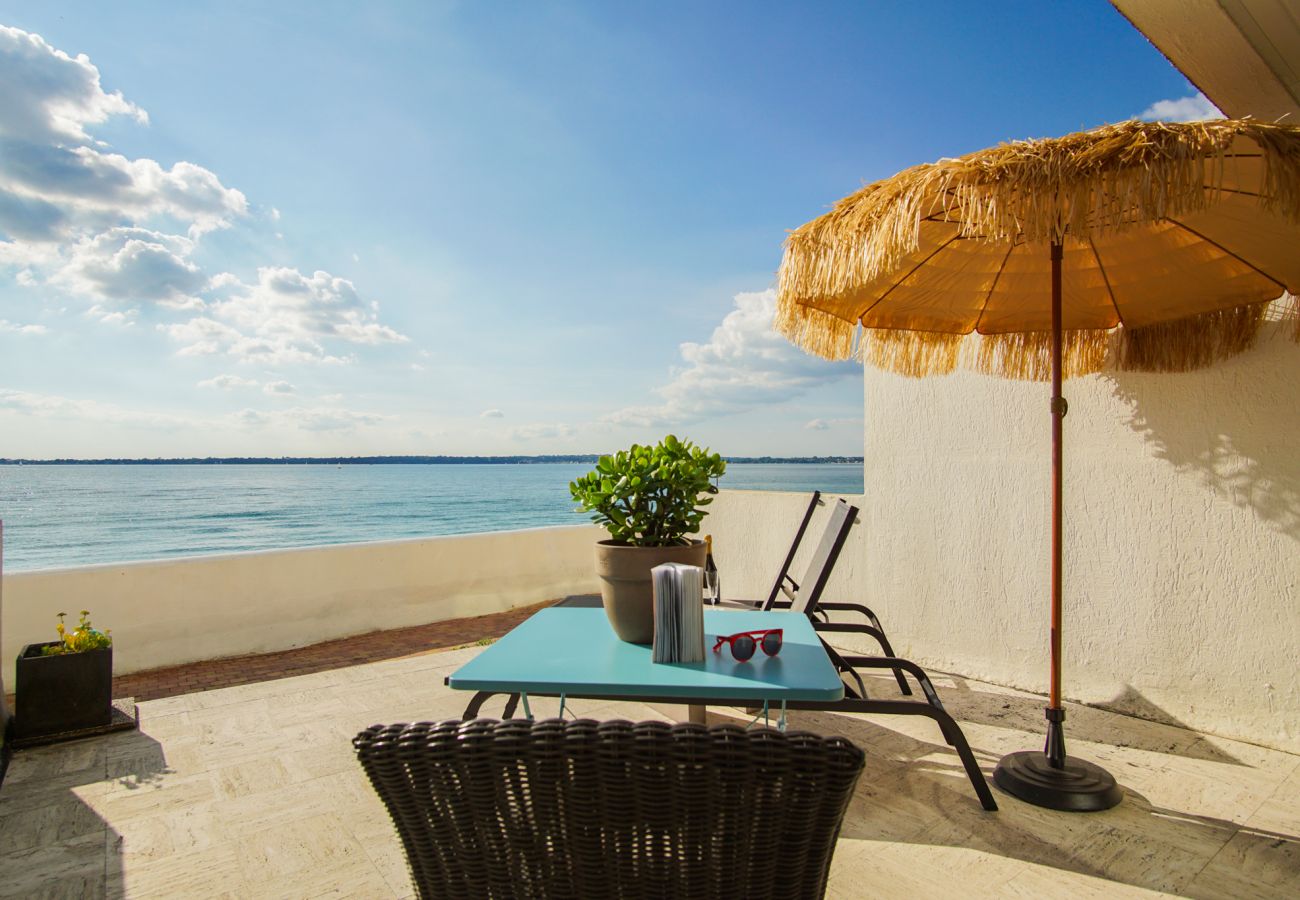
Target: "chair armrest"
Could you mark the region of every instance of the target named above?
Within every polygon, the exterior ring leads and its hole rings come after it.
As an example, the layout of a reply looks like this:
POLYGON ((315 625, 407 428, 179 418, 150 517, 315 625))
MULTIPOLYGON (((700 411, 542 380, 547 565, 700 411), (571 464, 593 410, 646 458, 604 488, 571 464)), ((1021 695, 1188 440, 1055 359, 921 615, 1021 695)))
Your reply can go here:
POLYGON ((818 606, 821 609, 837 611, 856 611, 861 613, 869 618, 874 618, 874 615, 870 609, 864 605, 855 603, 831 602, 825 602, 819 601, 818 606))

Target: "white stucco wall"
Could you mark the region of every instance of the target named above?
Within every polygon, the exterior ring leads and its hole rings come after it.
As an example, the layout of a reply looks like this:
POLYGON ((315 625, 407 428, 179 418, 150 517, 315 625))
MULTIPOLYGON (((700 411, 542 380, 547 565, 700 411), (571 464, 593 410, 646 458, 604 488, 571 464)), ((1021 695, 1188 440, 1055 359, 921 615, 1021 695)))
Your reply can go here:
MULTIPOLYGON (((1300 351, 1277 326, 1271 325, 1254 351, 1202 372, 1176 375, 1105 374, 1066 381, 1064 691, 1067 698, 1300 752, 1300 351)), ((1045 693, 1047 673, 1050 424, 1047 387, 966 373, 917 381, 870 370, 866 371, 865 493, 861 515, 832 582, 828 599, 862 598, 879 613, 899 653, 928 667, 1045 693)), ((765 594, 806 497, 729 492, 721 496, 709 521, 730 593, 765 594)))
POLYGON ((54 638, 55 613, 65 610, 74 621, 80 608, 91 609, 94 623, 114 632, 114 669, 119 674, 211 658, 288 649, 355 634, 496 612, 571 594, 596 591, 593 544, 604 534, 592 525, 417 539, 24 572, 5 575, 1 654, 4 684, 13 685, 14 662, 23 644, 54 638))

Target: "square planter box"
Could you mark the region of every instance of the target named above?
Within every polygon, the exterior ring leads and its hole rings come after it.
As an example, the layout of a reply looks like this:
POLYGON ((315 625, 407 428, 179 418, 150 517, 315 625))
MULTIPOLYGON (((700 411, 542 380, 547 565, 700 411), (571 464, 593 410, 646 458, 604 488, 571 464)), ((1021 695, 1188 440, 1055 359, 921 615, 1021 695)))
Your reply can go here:
POLYGON ((15 738, 20 740, 84 729, 108 726, 112 717, 112 647, 77 653, 41 656, 43 648, 57 644, 52 641, 24 646, 16 662, 15 707, 13 725, 15 738))

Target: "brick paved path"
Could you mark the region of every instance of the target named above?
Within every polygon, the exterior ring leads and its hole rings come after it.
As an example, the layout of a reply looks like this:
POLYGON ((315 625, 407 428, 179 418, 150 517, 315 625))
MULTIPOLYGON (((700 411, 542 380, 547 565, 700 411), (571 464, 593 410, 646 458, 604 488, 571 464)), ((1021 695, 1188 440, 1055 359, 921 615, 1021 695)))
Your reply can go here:
MULTIPOLYGON (((113 697, 133 697, 140 702, 200 691, 266 681, 393 658, 421 654, 500 637, 538 610, 550 605, 552 601, 488 615, 450 620, 402 629, 379 631, 279 652, 225 658, 151 670, 114 677, 113 697)), ((7 699, 12 711, 13 699, 11 694, 7 699)))

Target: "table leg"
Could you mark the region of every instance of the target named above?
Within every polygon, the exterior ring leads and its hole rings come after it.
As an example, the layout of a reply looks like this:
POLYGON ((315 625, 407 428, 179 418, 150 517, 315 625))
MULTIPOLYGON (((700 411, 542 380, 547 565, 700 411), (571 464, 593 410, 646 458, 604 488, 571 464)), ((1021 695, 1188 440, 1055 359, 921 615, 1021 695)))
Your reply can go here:
POLYGON ((691 723, 707 724, 707 711, 705 706, 692 704, 687 707, 688 712, 687 721, 691 723))

